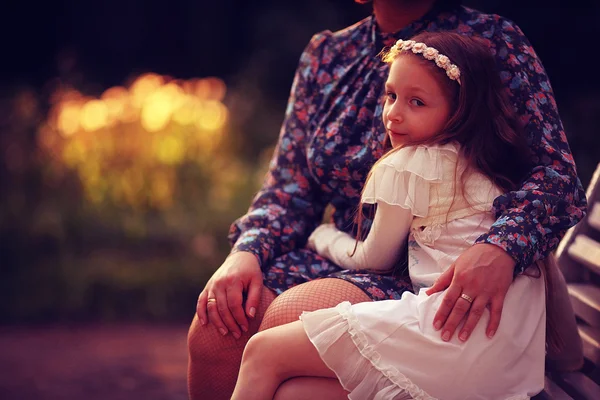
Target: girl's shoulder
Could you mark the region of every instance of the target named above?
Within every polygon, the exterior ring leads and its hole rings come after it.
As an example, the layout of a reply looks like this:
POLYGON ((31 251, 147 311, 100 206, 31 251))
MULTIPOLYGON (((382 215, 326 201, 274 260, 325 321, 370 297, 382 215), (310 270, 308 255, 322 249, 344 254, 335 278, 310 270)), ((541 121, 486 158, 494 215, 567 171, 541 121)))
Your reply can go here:
POLYGON ((429 177, 433 180, 441 179, 443 175, 443 170, 455 166, 458 160, 460 151, 460 146, 454 142, 443 144, 406 146, 397 150, 393 150, 388 156, 381 160, 381 164, 389 167, 393 167, 399 171, 405 171, 415 173, 424 177, 429 177))
POLYGON ((384 202, 391 205, 397 205, 410 210, 414 216, 425 217, 428 213, 430 198, 430 188, 432 184, 440 184, 449 179, 450 172, 454 171, 459 150, 458 146, 450 144, 428 146, 422 145, 408 146, 393 150, 380 160, 373 169, 365 185, 361 199, 366 203, 384 202))

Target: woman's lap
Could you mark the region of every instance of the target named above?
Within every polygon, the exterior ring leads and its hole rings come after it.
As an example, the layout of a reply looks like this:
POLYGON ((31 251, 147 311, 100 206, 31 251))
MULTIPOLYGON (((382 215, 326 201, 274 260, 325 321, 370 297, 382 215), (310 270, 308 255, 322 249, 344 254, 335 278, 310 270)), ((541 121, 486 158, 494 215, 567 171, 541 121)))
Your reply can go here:
POLYGON ((264 285, 274 291, 279 295, 292 287, 318 279, 327 278, 335 278, 344 280, 358 287, 373 300, 399 299, 405 291, 412 291, 412 286, 405 268, 396 268, 392 274, 377 274, 364 270, 356 271, 344 270, 308 249, 300 249, 285 254, 274 260, 270 267, 264 274, 264 285))

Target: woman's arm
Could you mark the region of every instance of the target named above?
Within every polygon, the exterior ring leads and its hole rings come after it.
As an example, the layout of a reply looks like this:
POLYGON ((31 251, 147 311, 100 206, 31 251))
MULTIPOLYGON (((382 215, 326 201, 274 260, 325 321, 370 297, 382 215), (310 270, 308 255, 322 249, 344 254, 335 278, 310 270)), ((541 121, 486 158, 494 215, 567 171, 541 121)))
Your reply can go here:
POLYGON ((224 334, 231 332, 239 338, 242 328, 248 329, 247 317, 253 318, 260 301, 263 286, 261 268, 278 255, 304 244, 309 232, 320 222, 324 208, 324 200, 310 176, 304 149, 310 118, 315 110, 314 97, 319 91, 314 81, 327 34, 317 34, 312 39, 302 54, 295 76, 284 121, 281 129, 279 141, 263 186, 254 199, 248 213, 233 223, 230 229, 229 239, 233 248, 230 255, 210 279, 198 298, 197 313, 203 324, 211 322, 224 334))
POLYGON ((403 249, 413 217, 411 210, 379 201, 371 228, 364 241, 358 241, 346 233, 339 230, 332 224, 322 225, 315 230, 309 239, 308 245, 320 255, 329 259, 341 267, 347 269, 367 269, 385 271, 393 267, 403 249))
POLYGON ((489 243, 500 247, 516 261, 515 274, 519 273, 534 262, 545 257, 557 247, 566 230, 582 219, 586 211, 585 193, 576 172, 576 168, 556 105, 553 92, 543 65, 528 40, 518 26, 510 21, 500 18, 495 35, 491 38, 490 43, 495 52, 502 80, 510 90, 511 99, 525 125, 525 131, 534 155, 535 166, 518 191, 509 192, 495 200, 494 207, 499 218, 488 233, 478 238, 477 243, 489 243))
POLYGON ((477 239, 476 244, 463 253, 449 269, 445 271, 427 293, 431 294, 447 289, 444 299, 435 316, 434 323, 437 328, 442 330, 442 337, 449 340, 462 320, 467 317, 459 335, 462 340, 467 340, 486 307, 490 307, 490 318, 486 331, 488 336, 493 336, 500 323, 504 298, 512 281, 512 276, 521 272, 535 261, 542 259, 555 249, 568 228, 572 227, 584 217, 587 209, 585 193, 576 172, 576 168, 556 105, 552 89, 543 66, 525 35, 514 23, 500 17, 493 29, 488 29, 482 35, 493 34, 488 40, 496 56, 501 78, 507 87, 518 114, 525 125, 525 131, 533 153, 535 166, 518 191, 512 191, 497 198, 493 204, 498 218, 487 233, 477 239), (472 305, 458 299, 463 292, 475 299, 472 305))
POLYGON ((319 105, 314 103, 314 98, 318 91, 315 81, 322 51, 328 36, 325 32, 314 36, 302 54, 295 76, 278 142, 267 174, 262 187, 255 197, 247 213, 232 224, 228 238, 232 246, 232 253, 243 251, 250 252, 256 256, 261 267, 278 256, 304 244, 309 234, 321 220, 326 202, 310 175, 305 149, 307 140, 310 119, 319 105))

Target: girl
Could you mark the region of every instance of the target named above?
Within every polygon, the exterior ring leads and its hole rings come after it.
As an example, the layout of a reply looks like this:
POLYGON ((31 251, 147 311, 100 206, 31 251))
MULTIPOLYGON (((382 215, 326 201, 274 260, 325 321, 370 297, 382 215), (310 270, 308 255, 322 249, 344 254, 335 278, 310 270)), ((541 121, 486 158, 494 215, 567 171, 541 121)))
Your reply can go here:
MULTIPOLYGON (((313 232, 307 244, 321 255, 348 269, 390 270, 402 251, 408 234, 409 272, 416 294, 405 293, 401 299, 353 304, 344 302, 335 307, 302 314, 300 321, 263 331, 252 337, 246 347, 233 399, 272 399, 279 385, 287 379, 300 376, 329 378, 336 385, 338 397, 356 399, 526 399, 542 390, 544 381, 545 327, 545 281, 526 274, 515 278, 503 302, 502 322, 494 335, 485 335, 489 311, 479 315, 470 314, 464 323, 475 325, 471 339, 440 334, 433 325, 433 318, 444 297, 444 291, 428 295, 426 290, 495 220, 491 202, 501 194, 514 189, 528 172, 531 157, 510 104, 506 99, 488 47, 478 40, 447 32, 443 33, 422 33, 407 41, 399 40, 383 57, 390 66, 383 112, 383 120, 392 149, 373 166, 363 189, 359 223, 364 203, 377 204, 372 226, 367 238, 359 241, 332 225, 322 225, 313 232)), ((456 307, 469 310, 474 300, 466 291, 457 300, 456 307)), ((488 301, 478 296, 475 301, 488 301)))

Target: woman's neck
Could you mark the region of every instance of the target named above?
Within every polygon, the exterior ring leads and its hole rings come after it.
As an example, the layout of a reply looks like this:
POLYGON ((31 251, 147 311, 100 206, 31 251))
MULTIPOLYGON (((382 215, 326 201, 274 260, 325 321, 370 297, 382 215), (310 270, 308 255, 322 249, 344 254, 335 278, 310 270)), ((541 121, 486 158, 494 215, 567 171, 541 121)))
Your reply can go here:
POLYGON ((413 22, 424 16, 427 12, 431 10, 436 0, 373 0, 373 8, 376 20, 379 27, 383 33, 393 33, 399 31, 413 22))

